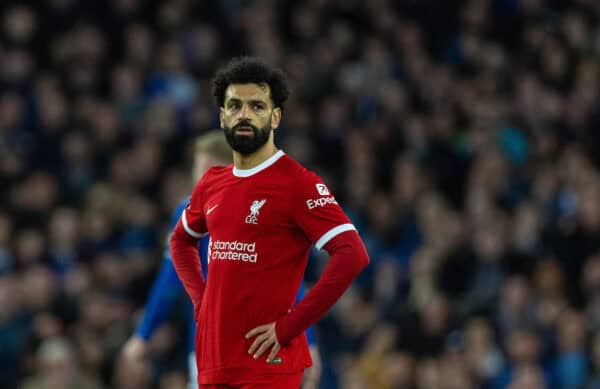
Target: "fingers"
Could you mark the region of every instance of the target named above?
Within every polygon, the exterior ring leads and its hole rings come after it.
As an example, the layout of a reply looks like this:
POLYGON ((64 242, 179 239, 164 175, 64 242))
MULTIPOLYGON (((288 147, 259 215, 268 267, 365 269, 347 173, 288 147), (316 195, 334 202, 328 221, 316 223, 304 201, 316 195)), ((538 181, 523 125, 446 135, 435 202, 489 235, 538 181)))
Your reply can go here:
POLYGON ((245 336, 246 339, 248 339, 261 333, 268 331, 268 330, 270 327, 270 325, 268 324, 266 325, 262 325, 255 328, 249 331, 245 336))
POLYGON ((248 351, 248 354, 251 354, 255 352, 258 348, 265 340, 269 338, 269 337, 268 333, 263 333, 257 337, 251 346, 248 351))
POLYGON ((276 341, 267 359, 267 363, 271 363, 276 356, 280 349, 280 346, 276 341))
POLYGON ((262 355, 270 346, 276 344, 275 340, 271 337, 270 337, 263 341, 262 343, 254 355, 254 359, 256 359, 262 355))
POLYGON ((254 354, 252 358, 256 359, 265 353, 268 349, 272 347, 271 351, 267 359, 269 363, 276 355, 280 348, 274 328, 275 326, 273 322, 265 325, 259 326, 249 331, 245 336, 246 339, 256 336, 256 338, 248 350, 248 354, 254 354))

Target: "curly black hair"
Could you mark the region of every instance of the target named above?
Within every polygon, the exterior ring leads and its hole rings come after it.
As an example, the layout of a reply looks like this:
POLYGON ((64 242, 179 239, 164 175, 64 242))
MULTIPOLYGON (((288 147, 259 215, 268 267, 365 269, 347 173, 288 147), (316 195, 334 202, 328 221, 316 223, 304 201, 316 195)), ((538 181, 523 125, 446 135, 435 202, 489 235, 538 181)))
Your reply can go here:
POLYGON ((232 59, 227 65, 218 70, 212 82, 213 86, 213 94, 218 107, 223 107, 225 102, 225 95, 227 87, 232 84, 245 84, 249 83, 269 85, 274 106, 283 109, 290 92, 287 79, 285 75, 281 69, 271 66, 259 58, 246 56, 232 59))

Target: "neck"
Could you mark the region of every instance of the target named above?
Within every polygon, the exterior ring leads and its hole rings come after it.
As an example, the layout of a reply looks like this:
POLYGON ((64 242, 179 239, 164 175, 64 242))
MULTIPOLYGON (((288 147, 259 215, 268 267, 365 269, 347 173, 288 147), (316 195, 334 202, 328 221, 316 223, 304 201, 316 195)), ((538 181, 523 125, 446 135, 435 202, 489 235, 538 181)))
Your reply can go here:
POLYGON ((273 142, 268 142, 258 150, 252 154, 248 155, 243 155, 238 152, 234 151, 233 156, 234 165, 238 169, 249 169, 253 168, 257 166, 275 154, 278 151, 273 142))

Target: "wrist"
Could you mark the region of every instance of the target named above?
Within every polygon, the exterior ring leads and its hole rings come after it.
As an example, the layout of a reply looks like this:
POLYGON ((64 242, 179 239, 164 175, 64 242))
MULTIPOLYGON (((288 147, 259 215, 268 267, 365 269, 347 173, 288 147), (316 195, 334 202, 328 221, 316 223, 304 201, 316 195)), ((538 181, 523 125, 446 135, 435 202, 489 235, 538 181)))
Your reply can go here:
POLYGON ((284 346, 288 345, 292 338, 289 333, 289 322, 288 324, 289 315, 286 315, 275 322, 275 329, 274 327, 276 337, 280 345, 284 346))

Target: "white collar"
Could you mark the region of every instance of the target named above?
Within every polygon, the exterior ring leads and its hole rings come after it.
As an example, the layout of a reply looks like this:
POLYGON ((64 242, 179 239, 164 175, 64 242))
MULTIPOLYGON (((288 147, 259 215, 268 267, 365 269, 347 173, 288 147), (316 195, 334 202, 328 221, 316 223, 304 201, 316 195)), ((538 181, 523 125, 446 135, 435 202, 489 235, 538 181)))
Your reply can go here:
POLYGON ((282 150, 278 150, 276 153, 258 165, 252 168, 248 169, 239 169, 234 166, 233 171, 234 176, 239 177, 248 177, 253 175, 271 166, 285 154, 282 150))

